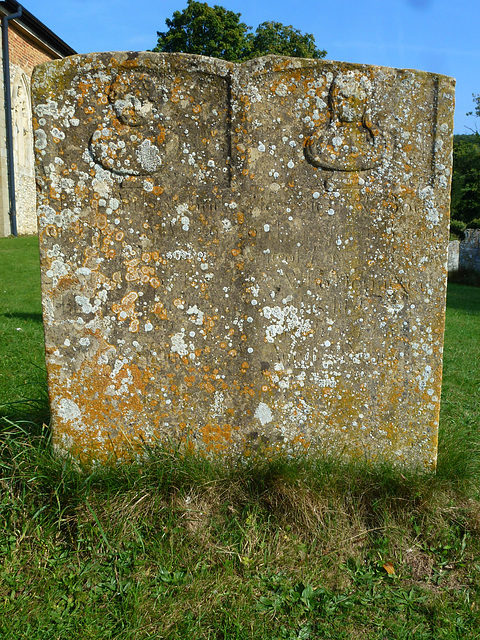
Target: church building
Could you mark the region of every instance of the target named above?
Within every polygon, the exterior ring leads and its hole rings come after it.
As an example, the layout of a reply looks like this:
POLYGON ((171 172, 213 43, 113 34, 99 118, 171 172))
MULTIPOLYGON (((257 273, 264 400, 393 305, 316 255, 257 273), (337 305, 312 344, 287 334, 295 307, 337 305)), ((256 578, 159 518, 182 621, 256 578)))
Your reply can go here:
POLYGON ((30 94, 30 85, 33 68, 40 63, 65 57, 77 53, 33 15, 15 0, 6 0, 0 3, 0 17, 2 21, 0 59, 2 70, 0 74, 0 93, 3 97, 4 108, 0 108, 0 238, 10 235, 37 233, 32 118, 30 94))

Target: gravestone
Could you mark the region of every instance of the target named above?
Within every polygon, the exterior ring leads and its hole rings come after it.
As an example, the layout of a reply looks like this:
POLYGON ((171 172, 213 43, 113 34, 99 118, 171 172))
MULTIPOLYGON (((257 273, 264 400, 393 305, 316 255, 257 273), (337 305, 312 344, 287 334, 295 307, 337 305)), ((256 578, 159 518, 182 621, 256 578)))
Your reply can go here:
POLYGON ((172 442, 213 455, 335 454, 428 469, 435 467, 441 383, 454 96, 453 79, 421 72, 333 62, 269 56, 238 65, 201 56, 129 52, 75 56, 36 67, 33 83, 43 301, 49 386, 55 445, 81 458, 128 458, 154 442, 172 442))
POLYGON ((458 268, 480 273, 480 229, 466 229, 464 239, 459 244, 458 268))
POLYGON ((447 262, 448 269, 448 273, 452 274, 458 271, 459 267, 460 242, 459 240, 458 240, 450 240, 448 247, 448 264, 447 262))

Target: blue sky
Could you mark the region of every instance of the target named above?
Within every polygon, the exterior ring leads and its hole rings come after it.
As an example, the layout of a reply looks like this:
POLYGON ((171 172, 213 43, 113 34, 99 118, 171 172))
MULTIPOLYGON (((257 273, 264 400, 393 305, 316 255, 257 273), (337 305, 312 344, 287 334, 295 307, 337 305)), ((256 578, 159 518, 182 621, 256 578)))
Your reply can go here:
MULTIPOLYGON (((278 21, 314 35, 318 47, 327 50, 327 59, 404 68, 412 68, 453 76, 457 81, 456 97, 455 133, 470 133, 472 129, 480 128, 480 118, 464 115, 473 108, 472 93, 480 93, 480 0, 329 0, 280 0, 265 2, 258 0, 209 0, 208 5, 219 4, 242 15, 242 20, 254 28, 260 23, 269 20, 278 21)), ((165 19, 186 6, 186 0, 144 0, 134 3, 129 0, 24 0, 24 6, 79 53, 98 51, 141 50, 154 48, 157 39, 156 32, 165 30, 165 19)))

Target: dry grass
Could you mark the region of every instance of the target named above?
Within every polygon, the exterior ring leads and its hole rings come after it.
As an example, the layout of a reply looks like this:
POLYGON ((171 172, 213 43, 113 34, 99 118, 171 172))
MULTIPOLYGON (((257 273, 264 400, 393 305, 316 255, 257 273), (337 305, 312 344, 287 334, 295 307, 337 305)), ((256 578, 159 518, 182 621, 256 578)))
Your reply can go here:
POLYGON ((0 481, 3 523, 0 547, 8 560, 0 574, 0 608, 5 613, 0 628, 6 638, 23 637, 11 617, 13 611, 31 629, 30 638, 56 637, 149 638, 302 638, 357 638, 410 637, 404 629, 419 628, 420 638, 457 637, 452 630, 442 636, 437 609, 446 609, 451 622, 461 617, 470 633, 478 622, 480 595, 480 500, 452 482, 435 476, 409 477, 388 469, 374 471, 352 465, 305 460, 300 463, 276 463, 228 468, 200 459, 159 451, 144 465, 85 471, 56 458, 32 440, 26 448, 13 436, 5 443, 2 460, 9 471, 0 481), (64 629, 63 635, 45 635, 54 624, 64 629), (395 575, 389 576, 383 566, 391 562, 395 575), (94 621, 99 615, 103 625, 97 628, 94 621))

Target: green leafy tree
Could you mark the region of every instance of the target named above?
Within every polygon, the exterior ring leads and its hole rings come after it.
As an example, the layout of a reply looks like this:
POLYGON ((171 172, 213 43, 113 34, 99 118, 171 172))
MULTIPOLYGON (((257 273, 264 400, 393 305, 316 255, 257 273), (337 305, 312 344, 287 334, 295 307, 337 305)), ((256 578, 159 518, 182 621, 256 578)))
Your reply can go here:
POLYGON ((466 223, 454 219, 450 219, 450 240, 463 240, 465 236, 466 223))
POLYGON ((475 107, 473 112, 468 112, 467 115, 475 115, 476 117, 480 117, 480 94, 472 94, 473 96, 473 100, 475 104, 475 107))
MULTIPOLYGON (((462 224, 469 228, 476 228, 480 221, 480 132, 454 136, 453 153, 453 169, 451 199, 451 231, 461 238, 464 229, 459 228, 462 224)), ((480 95, 473 94, 475 110, 466 114, 480 117, 480 95)))
POLYGON ((183 52, 215 57, 237 62, 245 58, 250 50, 250 42, 247 36, 249 27, 239 19, 241 15, 217 5, 211 7, 205 3, 194 0, 188 0, 187 7, 182 11, 174 11, 172 19, 166 19, 167 32, 157 32, 158 38, 157 46, 152 50, 160 52, 183 52))
POLYGON ((480 133, 470 135, 459 135, 454 137, 453 172, 451 210, 451 218, 466 223, 467 227, 471 221, 480 217, 480 133))
POLYGON ((258 57, 268 54, 272 54, 296 57, 320 59, 325 57, 327 52, 316 47, 313 34, 303 34, 298 30, 290 26, 286 26, 278 22, 264 22, 257 27, 252 42, 252 51, 249 57, 258 57))
POLYGON ((185 10, 174 12, 172 18, 165 20, 168 30, 164 32, 157 32, 158 38, 157 46, 152 50, 160 52, 176 52, 191 53, 220 58, 234 62, 239 62, 268 54, 272 54, 311 58, 324 58, 327 52, 316 48, 313 35, 302 33, 291 26, 286 26, 278 22, 265 22, 258 26, 254 34, 245 23, 240 21, 241 15, 217 5, 211 7, 206 3, 195 0, 188 0, 185 10))

